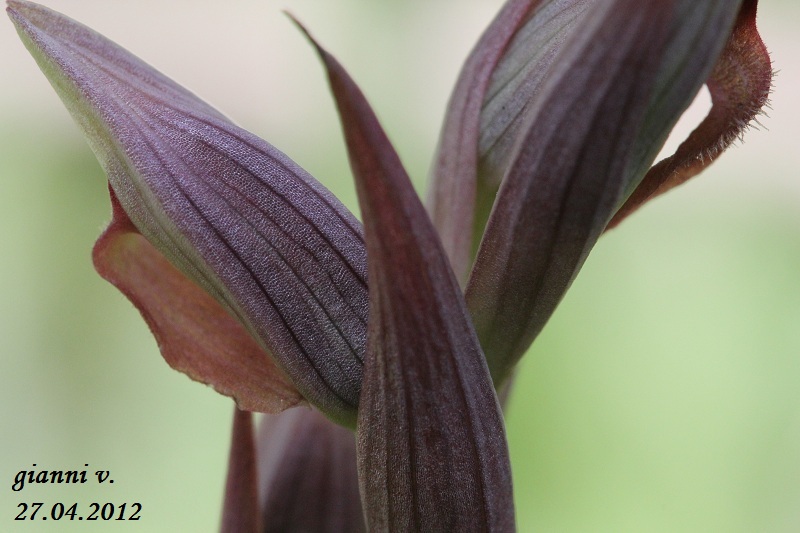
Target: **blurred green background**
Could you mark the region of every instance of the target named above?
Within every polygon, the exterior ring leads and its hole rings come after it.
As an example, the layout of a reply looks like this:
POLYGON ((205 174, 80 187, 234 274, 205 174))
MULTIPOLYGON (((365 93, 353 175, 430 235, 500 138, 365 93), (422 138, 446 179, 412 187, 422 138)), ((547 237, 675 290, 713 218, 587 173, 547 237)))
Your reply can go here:
MULTIPOLYGON (((508 418, 520 531, 781 532, 800 531, 800 180, 798 45, 794 21, 800 20, 799 4, 786 0, 761 3, 760 26, 779 73, 766 130, 752 132, 699 179, 652 203, 601 241, 565 300, 521 367, 508 418)), ((167 368, 137 311, 93 271, 89 250, 109 216, 105 179, 79 132, 7 22, 0 23, 0 298, 0 531, 215 531, 218 526, 232 405, 229 400, 167 368), (15 522, 19 502, 59 502, 142 502, 142 521, 117 523, 15 522), (111 470, 114 486, 30 487, 18 493, 10 491, 14 475, 35 463, 45 469, 111 470)), ((289 8, 341 59, 368 94, 421 191, 447 98, 462 60, 501 2, 471 0, 382 2, 287 0, 221 2, 53 0, 48 5, 94 27, 158 67, 291 156, 356 209, 339 127, 317 58, 279 10, 289 8)), ((702 104, 684 128, 703 115, 702 104)))

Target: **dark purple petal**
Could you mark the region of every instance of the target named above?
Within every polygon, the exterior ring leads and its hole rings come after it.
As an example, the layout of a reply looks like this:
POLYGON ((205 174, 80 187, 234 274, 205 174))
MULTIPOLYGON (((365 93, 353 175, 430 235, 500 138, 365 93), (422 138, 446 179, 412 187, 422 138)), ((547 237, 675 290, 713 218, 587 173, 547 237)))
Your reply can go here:
POLYGON ((604 0, 595 2, 576 26, 544 82, 541 94, 527 115, 512 163, 501 186, 466 291, 467 302, 496 384, 502 382, 545 324, 582 265, 588 253, 625 196, 638 185, 673 126, 708 77, 730 33, 738 11, 738 2, 679 0, 644 2, 637 0, 604 0))
POLYGON ((296 532, 335 533, 343 532, 354 533, 365 531, 365 527, 359 492, 356 464, 356 446, 353 432, 329 421, 318 411, 300 407, 275 415, 268 415, 262 419, 258 432, 259 489, 263 521, 263 532, 288 533, 296 532))
POLYGON ((679 147, 675 154, 661 161, 648 171, 641 183, 614 216, 608 228, 615 226, 649 200, 689 180, 707 167, 736 139, 741 137, 749 126, 768 104, 773 74, 770 56, 756 28, 757 0, 745 0, 731 36, 718 62, 706 83, 711 96, 712 107, 705 119, 679 147))
POLYGON ((590 0, 508 0, 481 37, 463 66, 449 103, 433 169, 429 199, 429 210, 460 283, 464 285, 498 189, 509 164, 526 112, 535 100, 558 52, 571 34, 575 23, 587 9, 590 0))
POLYGON ((221 533, 259 533, 261 529, 261 516, 258 497, 258 477, 255 446, 251 413, 236 409, 234 415, 230 453, 223 508, 222 521, 220 529, 221 533))
POLYGON ((364 220, 370 275, 370 312, 364 381, 357 425, 358 468, 368 528, 374 531, 514 531, 514 517, 510 468, 502 416, 481 349, 472 327, 460 289, 436 233, 395 152, 361 92, 334 58, 317 46, 326 68, 342 121, 364 220))
POLYGON ((83 130, 105 170, 115 194, 136 228, 185 275, 202 287, 245 326, 309 401, 340 422, 354 424, 361 384, 368 304, 365 253, 361 225, 331 193, 273 146, 239 128, 202 101, 131 54, 91 30, 53 11, 22 0, 10 0, 8 11, 27 47, 83 130))
POLYGON ((479 198, 477 194, 478 143, 481 112, 492 73, 513 35, 539 0, 509 0, 484 33, 463 66, 448 106, 433 169, 428 201, 432 219, 460 283, 465 283, 473 257, 474 237, 473 233, 476 205, 479 198))
MULTIPOLYGON (((479 190, 483 190, 493 200, 513 156, 518 137, 525 132, 520 130, 525 121, 526 112, 534 106, 543 88, 547 75, 565 42, 574 35, 579 22, 592 2, 588 0, 539 0, 531 9, 523 23, 515 33, 497 66, 493 71, 490 84, 486 92, 480 117, 479 158, 479 190)), ((488 217, 491 203, 482 216, 488 217)), ((485 217, 480 226, 481 231, 486 222, 485 217)))

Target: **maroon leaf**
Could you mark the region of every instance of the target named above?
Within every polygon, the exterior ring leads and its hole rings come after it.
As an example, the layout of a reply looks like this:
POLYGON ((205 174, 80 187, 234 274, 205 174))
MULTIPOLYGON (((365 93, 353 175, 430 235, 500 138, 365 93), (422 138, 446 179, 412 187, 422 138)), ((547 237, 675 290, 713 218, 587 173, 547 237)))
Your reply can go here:
POLYGON ((481 113, 492 73, 512 37, 527 15, 540 0, 509 0, 481 37, 463 67, 449 103, 434 165, 429 193, 429 206, 432 220, 439 234, 454 270, 461 283, 465 283, 472 260, 474 240, 473 230, 478 200, 477 192, 478 144, 481 113))
POLYGON ((331 193, 274 147, 231 123, 201 100, 131 54, 91 30, 55 12, 22 0, 10 0, 8 11, 23 40, 90 141, 125 212, 141 234, 176 267, 215 298, 274 358, 302 395, 334 419, 353 425, 360 392, 368 306, 365 251, 361 226, 331 193))
POLYGON ((259 483, 264 532, 287 533, 295 532, 336 533, 342 532, 355 533, 365 531, 365 527, 358 486, 355 439, 352 431, 332 423, 317 411, 305 408, 295 408, 280 414, 265 416, 260 425, 258 436, 259 483))
POLYGON ((258 533, 262 531, 258 495, 257 463, 252 421, 252 413, 236 409, 234 415, 231 445, 223 508, 222 523, 220 529, 222 533, 258 533))
POLYGON ((608 228, 615 226, 649 200, 685 182, 699 173, 714 161, 736 138, 740 137, 768 103, 773 74, 770 56, 756 28, 757 0, 745 0, 738 17, 735 28, 707 83, 712 101, 712 108, 704 120, 679 147, 675 154, 661 161, 650 170, 640 184, 614 216, 608 228))
MULTIPOLYGON (((564 44, 580 29, 579 22, 592 4, 592 0, 539 0, 531 9, 523 23, 515 33, 501 59, 492 73, 491 82, 486 92, 480 117, 479 160, 479 190, 483 190, 492 201, 510 164, 524 123, 526 115, 537 102, 547 76, 564 44)), ((481 221, 479 239, 491 206, 490 202, 481 221)))
POLYGON ((510 162, 526 113, 535 101, 558 52, 573 32, 573 28, 590 4, 589 0, 508 0, 477 43, 462 69, 450 100, 433 169, 429 199, 429 210, 460 283, 465 284, 499 186, 510 162))
POLYGON ((326 67, 339 110, 356 182, 365 227, 370 277, 370 312, 364 381, 357 425, 358 468, 368 528, 375 531, 513 531, 514 521, 510 468, 502 416, 481 349, 473 331, 461 292, 436 233, 397 156, 363 95, 335 59, 317 45, 318 51, 326 67))
POLYGON ((708 76, 731 31, 738 9, 737 2, 680 0, 645 2, 634 0, 598 0, 576 26, 544 82, 542 93, 527 115, 511 166, 503 181, 483 238, 465 295, 496 385, 503 381, 551 315, 622 199, 640 182, 670 130, 708 76))

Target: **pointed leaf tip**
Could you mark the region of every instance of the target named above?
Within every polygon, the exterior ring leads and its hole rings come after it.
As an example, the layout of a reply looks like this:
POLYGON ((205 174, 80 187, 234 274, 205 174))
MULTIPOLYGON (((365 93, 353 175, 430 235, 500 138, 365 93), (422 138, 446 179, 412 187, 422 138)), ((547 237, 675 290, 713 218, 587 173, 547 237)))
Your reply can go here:
POLYGON ((236 126, 197 97, 106 38, 64 16, 32 3, 17 1, 9 4, 9 12, 24 42, 88 138, 122 207, 139 232, 179 270, 213 296, 258 342, 265 353, 270 353, 298 390, 325 413, 343 423, 354 424, 361 383, 368 306, 365 248, 360 224, 332 194, 277 149, 236 126))
POLYGON ((370 312, 365 370, 357 428, 358 467, 368 529, 378 531, 473 531, 477 530, 514 531, 514 519, 510 467, 502 416, 483 355, 473 330, 460 289, 436 233, 395 152, 362 93, 337 61, 318 46, 339 110, 364 219, 370 278, 370 312))

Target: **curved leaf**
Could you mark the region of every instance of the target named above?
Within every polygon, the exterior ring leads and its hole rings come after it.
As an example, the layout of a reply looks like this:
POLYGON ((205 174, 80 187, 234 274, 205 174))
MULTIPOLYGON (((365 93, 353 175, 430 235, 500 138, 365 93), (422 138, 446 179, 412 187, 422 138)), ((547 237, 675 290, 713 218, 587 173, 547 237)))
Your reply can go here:
POLYGON ((519 130, 525 121, 526 112, 534 105, 541 92, 548 73, 563 46, 574 33, 586 11, 592 4, 592 0, 540 0, 514 35, 501 59, 492 73, 491 81, 485 95, 480 117, 480 135, 478 145, 480 187, 492 192, 493 198, 510 164, 518 138, 523 132, 519 130))
POLYGON ((476 195, 478 156, 478 145, 481 111, 492 73, 514 34, 533 8, 541 0, 509 0, 495 18, 481 37, 462 68, 449 102, 432 172, 428 202, 432 221, 439 234, 454 270, 460 282, 465 284, 473 254, 473 228, 479 199, 476 195))
POLYGON ((757 0, 746 0, 743 4, 734 29, 718 62, 706 83, 711 96, 712 108, 702 122, 679 147, 675 154, 661 161, 650 169, 640 184, 617 212, 608 227, 614 227, 646 202, 687 181, 701 172, 729 147, 735 139, 740 137, 768 104, 773 74, 770 56, 756 28, 757 0))
POLYGON ((207 291, 253 335, 308 400, 341 423, 354 423, 361 383, 368 307, 365 252, 361 226, 333 195, 277 149, 236 126, 191 93, 97 33, 57 13, 23 0, 10 0, 8 11, 24 42, 88 138, 122 207, 138 230, 181 271, 207 291))
POLYGON ((317 46, 338 105, 364 220, 370 275, 370 316, 364 380, 357 426, 358 467, 368 529, 374 531, 514 531, 514 516, 510 467, 502 415, 481 349, 472 327, 462 294, 438 237, 395 152, 360 90, 333 57, 317 46))

